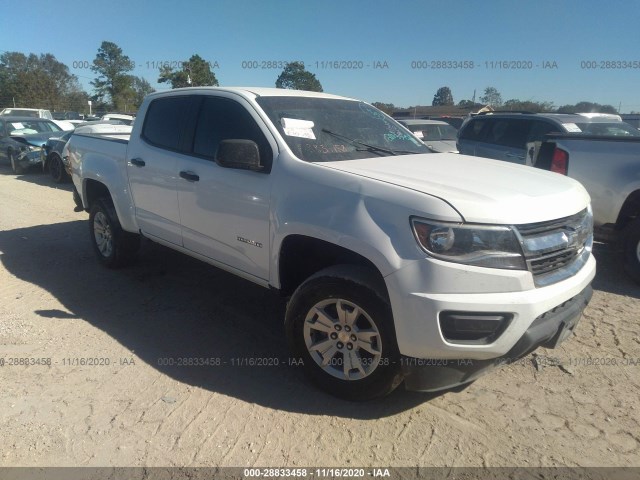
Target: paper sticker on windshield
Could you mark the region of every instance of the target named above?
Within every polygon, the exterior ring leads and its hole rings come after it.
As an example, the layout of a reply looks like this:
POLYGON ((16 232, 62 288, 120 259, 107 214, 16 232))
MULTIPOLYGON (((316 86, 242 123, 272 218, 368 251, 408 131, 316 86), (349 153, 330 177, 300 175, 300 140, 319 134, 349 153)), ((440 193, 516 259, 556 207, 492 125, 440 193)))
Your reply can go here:
POLYGON ((18 122, 14 122, 16 123, 12 123, 12 126, 16 129, 23 129, 25 128, 23 124, 18 122))
POLYGON ((298 119, 286 118, 281 118, 280 122, 283 128, 285 134, 288 136, 311 139, 315 140, 316 138, 314 133, 312 129, 314 126, 314 122, 312 121, 298 119))
POLYGON ((417 131, 413 132, 416 137, 420 139, 423 139, 424 137, 424 135, 422 131, 417 131))
POLYGON ((575 133, 579 133, 583 131, 574 123, 564 123, 563 125, 568 132, 575 133))

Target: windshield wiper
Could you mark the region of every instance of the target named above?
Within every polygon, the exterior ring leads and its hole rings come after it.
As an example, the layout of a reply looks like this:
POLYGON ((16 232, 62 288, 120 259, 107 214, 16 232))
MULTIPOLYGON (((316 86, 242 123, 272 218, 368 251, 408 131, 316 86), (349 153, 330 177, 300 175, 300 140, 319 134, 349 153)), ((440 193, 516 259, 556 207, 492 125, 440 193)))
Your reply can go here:
POLYGON ((377 146, 368 144, 331 131, 327 129, 323 128, 322 131, 323 132, 336 137, 347 141, 353 144, 365 147, 365 149, 355 150, 358 151, 367 151, 375 153, 387 153, 391 155, 397 155, 398 153, 392 150, 377 146))

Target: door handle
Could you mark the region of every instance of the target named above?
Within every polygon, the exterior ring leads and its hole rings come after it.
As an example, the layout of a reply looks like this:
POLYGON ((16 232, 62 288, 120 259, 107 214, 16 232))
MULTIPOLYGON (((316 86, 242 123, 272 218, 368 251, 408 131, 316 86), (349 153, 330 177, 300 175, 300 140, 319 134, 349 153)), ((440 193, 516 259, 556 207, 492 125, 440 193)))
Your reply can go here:
POLYGON ((143 167, 146 165, 145 161, 140 158, 134 158, 130 160, 131 164, 136 166, 139 167, 143 167))
POLYGON ((181 171, 179 174, 180 177, 189 181, 196 182, 194 181, 199 181, 199 176, 196 174, 192 172, 188 171, 181 171))
POLYGON ((525 157, 520 155, 515 154, 510 152, 508 152, 504 155, 508 158, 516 158, 522 160, 524 160, 525 157))

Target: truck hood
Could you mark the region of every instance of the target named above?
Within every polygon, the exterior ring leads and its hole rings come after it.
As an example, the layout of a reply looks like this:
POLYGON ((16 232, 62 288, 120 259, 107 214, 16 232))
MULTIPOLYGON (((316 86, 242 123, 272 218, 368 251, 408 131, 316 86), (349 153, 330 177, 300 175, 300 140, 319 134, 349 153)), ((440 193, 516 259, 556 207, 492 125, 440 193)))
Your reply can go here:
POLYGON ((565 217, 583 210, 590 201, 589 195, 580 183, 562 175, 533 168, 494 160, 451 153, 408 155, 322 163, 320 165, 402 187, 440 198, 457 210, 466 222, 498 224, 518 224, 531 223, 565 217))

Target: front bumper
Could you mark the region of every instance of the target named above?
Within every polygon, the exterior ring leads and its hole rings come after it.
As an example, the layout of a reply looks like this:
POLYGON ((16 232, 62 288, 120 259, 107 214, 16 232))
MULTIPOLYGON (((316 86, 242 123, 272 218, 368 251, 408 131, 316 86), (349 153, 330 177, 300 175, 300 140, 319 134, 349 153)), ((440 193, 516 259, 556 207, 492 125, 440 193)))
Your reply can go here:
POLYGON ((42 163, 42 158, 41 154, 42 150, 41 148, 33 148, 30 150, 24 150, 19 152, 16 158, 16 160, 21 167, 25 168, 42 163))
POLYGON ((405 382, 405 389, 419 391, 436 391, 450 388, 470 382, 500 365, 510 363, 527 355, 540 346, 547 348, 555 348, 569 336, 581 318, 584 309, 590 301, 592 294, 592 289, 590 285, 572 298, 537 317, 514 346, 503 356, 497 358, 481 360, 460 358, 461 359, 422 359, 407 357, 402 357, 401 361, 405 382))
POLYGON ((562 281, 543 287, 535 287, 531 273, 527 271, 513 271, 464 266, 432 259, 412 262, 385 278, 393 314, 397 344, 401 355, 421 359, 458 359, 489 360, 507 355, 523 336, 538 317, 577 296, 590 285, 595 275, 595 260, 591 254, 584 266, 572 276, 562 281), (441 328, 440 319, 444 312, 468 312, 472 314, 507 314, 511 319, 506 328, 495 338, 483 343, 459 342, 446 339, 441 328))

